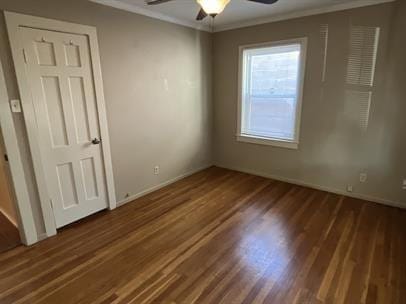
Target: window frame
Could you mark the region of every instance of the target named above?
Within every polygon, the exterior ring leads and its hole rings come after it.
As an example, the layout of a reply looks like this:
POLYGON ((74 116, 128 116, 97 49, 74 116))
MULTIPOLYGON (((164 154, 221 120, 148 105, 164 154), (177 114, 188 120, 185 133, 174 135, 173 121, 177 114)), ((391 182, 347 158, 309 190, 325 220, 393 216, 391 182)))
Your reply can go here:
POLYGON ((305 77, 307 54, 308 37, 302 37, 298 38, 254 44, 244 45, 239 46, 238 82, 238 99, 237 136, 237 141, 242 142, 258 144, 293 149, 299 149, 299 144, 302 108, 303 96, 305 77), (281 46, 291 44, 300 44, 301 49, 300 56, 299 74, 298 77, 299 81, 298 90, 296 111, 295 120, 295 136, 293 140, 289 140, 277 138, 259 136, 242 133, 242 120, 244 99, 243 94, 246 70, 244 51, 248 50, 266 48, 281 46))

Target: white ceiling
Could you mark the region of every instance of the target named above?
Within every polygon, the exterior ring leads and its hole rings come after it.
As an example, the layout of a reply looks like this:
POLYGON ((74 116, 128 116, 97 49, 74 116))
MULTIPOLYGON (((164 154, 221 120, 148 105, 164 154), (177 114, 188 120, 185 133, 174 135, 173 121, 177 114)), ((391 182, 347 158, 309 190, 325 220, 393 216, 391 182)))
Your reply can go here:
POLYGON ((158 5, 152 6, 145 5, 145 0, 90 0, 98 3, 145 15, 167 21, 199 29, 218 31, 269 22, 316 14, 341 10, 365 6, 394 1, 395 0, 280 0, 276 3, 272 5, 259 4, 245 0, 231 0, 224 12, 215 18, 212 24, 210 18, 206 18, 205 22, 196 22, 195 18, 200 8, 195 0, 176 0, 158 5))

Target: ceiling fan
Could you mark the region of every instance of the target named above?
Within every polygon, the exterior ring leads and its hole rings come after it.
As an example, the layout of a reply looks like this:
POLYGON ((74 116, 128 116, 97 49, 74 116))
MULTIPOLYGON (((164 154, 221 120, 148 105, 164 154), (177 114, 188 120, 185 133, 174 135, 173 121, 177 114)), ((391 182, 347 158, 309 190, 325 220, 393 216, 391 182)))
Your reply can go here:
MULTIPOLYGON (((198 21, 202 20, 208 16, 214 17, 221 13, 229 2, 231 1, 229 0, 196 0, 197 2, 201 7, 201 8, 196 18, 198 21)), ((173 0, 146 0, 147 5, 156 5, 172 1, 175 1, 173 0)), ((268 4, 268 5, 276 3, 279 0, 246 0, 249 1, 264 4, 268 4)))

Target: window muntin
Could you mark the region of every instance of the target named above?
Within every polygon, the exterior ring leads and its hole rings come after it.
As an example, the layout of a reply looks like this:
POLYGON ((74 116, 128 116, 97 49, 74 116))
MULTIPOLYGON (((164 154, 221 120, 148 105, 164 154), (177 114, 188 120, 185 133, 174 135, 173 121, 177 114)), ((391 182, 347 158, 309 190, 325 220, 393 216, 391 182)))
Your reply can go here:
POLYGON ((253 137, 265 140, 298 143, 298 138, 303 79, 306 44, 305 38, 292 41, 281 42, 258 46, 241 47, 241 76, 239 126, 239 137, 253 137))

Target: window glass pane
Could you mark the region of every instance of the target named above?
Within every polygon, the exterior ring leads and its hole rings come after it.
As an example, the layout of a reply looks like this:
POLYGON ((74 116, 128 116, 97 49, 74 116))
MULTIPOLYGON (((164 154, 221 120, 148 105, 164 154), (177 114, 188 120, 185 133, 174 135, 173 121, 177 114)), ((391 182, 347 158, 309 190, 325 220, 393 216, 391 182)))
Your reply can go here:
POLYGON ((259 136, 285 140, 295 140, 295 130, 296 112, 298 93, 298 87, 300 64, 300 44, 287 45, 256 49, 244 50, 245 68, 244 82, 245 84, 243 95, 244 97, 243 104, 244 117, 242 127, 242 133, 259 136))

